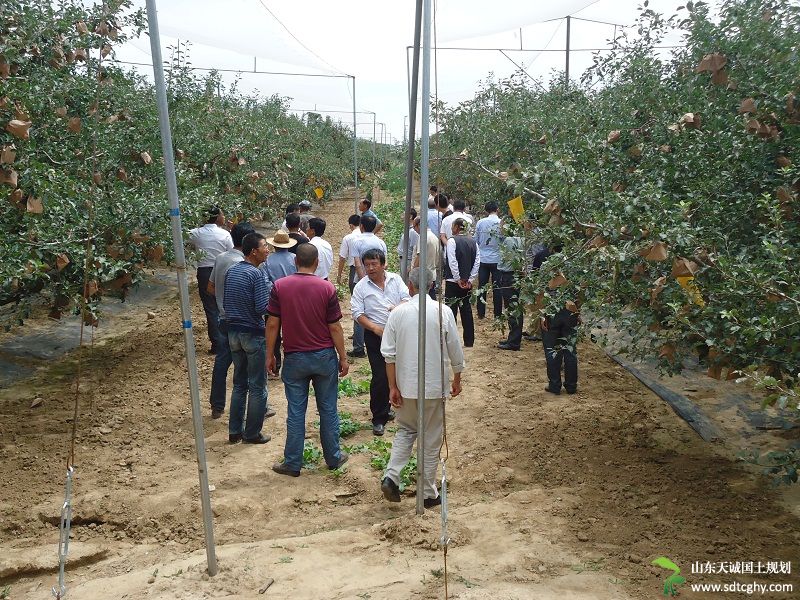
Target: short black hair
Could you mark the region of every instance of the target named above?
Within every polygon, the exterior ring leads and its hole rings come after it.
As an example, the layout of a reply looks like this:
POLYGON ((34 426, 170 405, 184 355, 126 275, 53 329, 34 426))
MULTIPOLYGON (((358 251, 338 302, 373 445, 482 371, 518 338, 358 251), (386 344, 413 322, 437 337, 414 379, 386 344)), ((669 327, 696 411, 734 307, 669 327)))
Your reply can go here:
POLYGON ((287 214, 285 219, 287 228, 292 229, 299 227, 300 223, 300 215, 296 213, 287 214))
POLYGON ((207 219, 206 223, 215 223, 217 219, 222 212, 221 208, 216 205, 211 205, 206 212, 207 219))
POLYGON ((354 214, 348 218, 348 223, 351 225, 356 226, 356 227, 360 225, 361 218, 360 215, 354 214))
POLYGON ((289 204, 288 204, 285 210, 285 214, 290 214, 298 211, 300 206, 296 203, 291 203, 289 204))
POLYGON ((484 207, 485 211, 489 213, 496 212, 498 211, 499 206, 497 202, 493 200, 487 201, 484 207))
POLYGON ((361 257, 362 264, 367 260, 379 260, 381 265, 386 265, 386 257, 385 253, 381 250, 376 248, 371 248, 364 252, 364 253, 361 257))
POLYGON ((242 241, 242 252, 245 257, 249 256, 253 250, 259 248, 261 240, 265 240, 266 239, 262 234, 255 232, 245 235, 242 241))
POLYGON ((309 268, 313 266, 315 261, 318 259, 318 248, 313 244, 305 243, 297 246, 296 255, 296 267, 309 268))
POLYGON ((366 198, 365 198, 360 201, 364 203, 365 203, 368 209, 371 208, 372 202, 370 199, 366 198))
POLYGON ((446 208, 449 204, 449 200, 447 196, 443 193, 440 193, 436 195, 436 202, 438 207, 442 208, 446 208))
POLYGON ((373 232, 377 225, 377 219, 370 215, 365 216, 361 216, 360 224, 363 228, 365 232, 373 232))
POLYGON ((416 218, 418 213, 417 212, 415 208, 411 208, 410 211, 410 221, 413 221, 414 218, 416 218))
POLYGON ((241 247, 242 245, 243 238, 247 235, 256 231, 251 223, 243 221, 234 225, 231 231, 231 236, 235 247, 241 247))
POLYGON ((436 185, 432 185, 429 187, 429 191, 434 193, 435 195, 438 191, 438 189, 436 185))
POLYGON ((313 230, 316 236, 320 237, 324 234, 326 227, 326 222, 323 218, 315 217, 310 219, 308 223, 308 227, 313 230))
POLYGON ((462 211, 466 208, 466 204, 464 200, 462 199, 457 199, 453 201, 453 204, 454 210, 458 211, 462 211))

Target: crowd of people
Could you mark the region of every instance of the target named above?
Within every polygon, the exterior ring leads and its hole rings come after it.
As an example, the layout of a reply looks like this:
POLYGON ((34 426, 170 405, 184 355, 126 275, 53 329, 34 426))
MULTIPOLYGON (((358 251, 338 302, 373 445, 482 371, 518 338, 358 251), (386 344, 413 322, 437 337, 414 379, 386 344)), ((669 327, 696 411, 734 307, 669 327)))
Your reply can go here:
POLYGON ((491 291, 494 317, 507 316, 509 335, 497 345, 500 350, 519 351, 523 339, 542 340, 547 364, 548 393, 577 391, 577 358, 572 340, 579 316, 566 308, 541 320, 533 334, 524 334, 518 277, 539 267, 550 252, 543 244, 530 243, 530 236, 507 235, 495 201, 485 203, 485 216, 477 220, 467 212, 464 200, 450 199, 433 186, 428 199, 426 263, 421 265, 420 218, 414 210, 396 249, 404 276, 387 269, 388 247, 379 234, 384 227, 368 199, 360 200, 359 211, 348 218, 350 232, 341 240, 335 281, 342 286, 346 266, 353 326, 352 349, 346 352, 340 303, 331 279, 334 262, 332 245, 324 238, 327 221, 312 214, 309 200, 288 206, 283 224, 269 239, 257 232, 249 222, 239 222, 228 231, 223 211, 217 206, 209 207, 206 224, 190 231, 189 241, 199 255, 197 274, 199 293, 207 320, 211 354, 215 355, 209 398, 213 420, 225 415, 227 373, 233 364, 233 384, 229 406, 228 432, 230 443, 265 444, 272 438, 263 432, 264 420, 277 414, 268 401, 267 379, 282 379, 287 400, 286 437, 283 459, 271 467, 276 473, 297 478, 301 471, 309 390, 313 384, 324 459, 330 469, 340 468, 349 458, 339 443, 338 380, 349 372, 349 360, 367 357, 372 374, 369 393, 373 435, 383 436, 388 422, 395 420, 397 427, 390 460, 380 482, 386 500, 400 502, 399 475, 409 458, 417 435, 417 364, 420 293, 429 305, 426 314, 425 448, 424 505, 428 509, 441 503, 435 481, 446 397, 461 393, 461 374, 465 367, 464 350, 476 343, 472 303, 474 296, 478 320, 487 317, 487 291, 491 291), (437 301, 440 295, 448 310, 438 311, 437 301))

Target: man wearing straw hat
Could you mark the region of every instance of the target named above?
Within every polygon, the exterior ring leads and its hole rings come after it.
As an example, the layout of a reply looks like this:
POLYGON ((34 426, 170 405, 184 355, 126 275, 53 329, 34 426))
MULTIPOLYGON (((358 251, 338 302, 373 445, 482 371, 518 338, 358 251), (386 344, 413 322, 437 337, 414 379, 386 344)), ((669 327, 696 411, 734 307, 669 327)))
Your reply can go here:
MULTIPOLYGON (((280 279, 296 272, 295 256, 288 250, 296 246, 297 241, 289 237, 288 231, 278 230, 273 237, 267 238, 267 243, 275 248, 275 252, 271 253, 266 260, 260 267, 264 274, 267 284, 267 293, 269 297, 275 282, 280 279)), ((276 373, 279 373, 281 364, 281 337, 279 332, 275 345, 274 354, 276 361, 276 373)), ((277 375, 269 375, 270 379, 277 379, 277 375)))

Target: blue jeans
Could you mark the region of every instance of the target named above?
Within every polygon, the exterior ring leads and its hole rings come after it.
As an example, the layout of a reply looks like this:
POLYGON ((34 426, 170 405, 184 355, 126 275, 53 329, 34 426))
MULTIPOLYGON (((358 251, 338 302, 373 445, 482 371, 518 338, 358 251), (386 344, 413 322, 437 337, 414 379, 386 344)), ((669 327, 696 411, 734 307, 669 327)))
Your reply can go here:
POLYGON ((287 435, 284 453, 284 463, 289 470, 297 471, 301 470, 305 435, 305 421, 309 391, 309 383, 313 383, 317 407, 320 418, 320 439, 326 464, 330 467, 338 466, 341 456, 339 437, 339 419, 337 409, 338 387, 338 361, 334 347, 321 350, 304 352, 285 353, 281 375, 284 384, 287 401, 287 435))
POLYGON ((266 336, 247 332, 229 331, 228 336, 234 368, 234 383, 231 397, 229 421, 229 435, 241 434, 246 441, 257 438, 261 432, 266 412, 267 395, 265 363, 266 359, 266 336))

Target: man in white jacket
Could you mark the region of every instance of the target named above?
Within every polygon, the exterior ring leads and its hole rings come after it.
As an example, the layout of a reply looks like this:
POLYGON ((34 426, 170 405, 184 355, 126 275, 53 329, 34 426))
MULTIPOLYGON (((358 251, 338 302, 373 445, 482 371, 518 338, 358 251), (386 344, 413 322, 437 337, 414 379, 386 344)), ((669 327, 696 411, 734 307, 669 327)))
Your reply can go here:
MULTIPOLYGON (((408 463, 417 435, 418 359, 419 298, 420 268, 413 268, 409 274, 407 285, 412 299, 395 307, 390 313, 382 337, 381 352, 385 360, 390 392, 390 402, 396 410, 397 431, 392 446, 391 455, 381 485, 384 496, 390 502, 400 502, 399 482, 401 469, 408 463)), ((464 355, 452 310, 442 310, 442 331, 444 344, 440 344, 440 325, 438 304, 423 291, 426 302, 426 347, 425 352, 426 380, 425 387, 424 506, 430 508, 440 505, 441 501, 436 484, 439 450, 442 440, 444 409, 444 399, 448 392, 455 397, 461 392, 461 373, 465 367, 464 355), (452 382, 442 380, 441 360, 444 360, 444 373, 454 372, 452 382)), ((432 282, 435 274, 428 270, 427 281, 432 282)))

